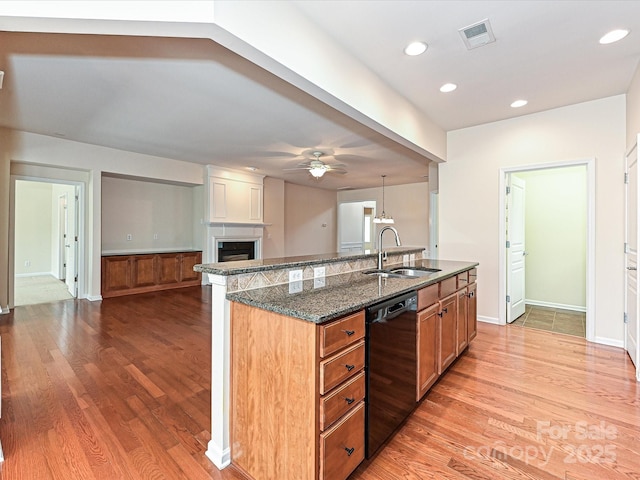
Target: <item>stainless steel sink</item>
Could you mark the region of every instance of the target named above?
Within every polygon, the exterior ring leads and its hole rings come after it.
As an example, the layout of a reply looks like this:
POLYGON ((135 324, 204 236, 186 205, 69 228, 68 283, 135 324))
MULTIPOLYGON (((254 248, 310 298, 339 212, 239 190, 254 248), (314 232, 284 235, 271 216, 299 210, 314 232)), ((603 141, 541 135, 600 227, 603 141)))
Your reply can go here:
POLYGON ((421 267, 412 268, 403 267, 387 270, 371 270, 362 272, 367 275, 373 275, 385 278, 398 278, 413 279, 427 276, 440 271, 439 269, 433 269, 421 267))
POLYGON ((389 271, 394 274, 398 274, 412 278, 428 276, 441 270, 438 269, 416 268, 408 268, 405 267, 401 268, 396 268, 389 271))

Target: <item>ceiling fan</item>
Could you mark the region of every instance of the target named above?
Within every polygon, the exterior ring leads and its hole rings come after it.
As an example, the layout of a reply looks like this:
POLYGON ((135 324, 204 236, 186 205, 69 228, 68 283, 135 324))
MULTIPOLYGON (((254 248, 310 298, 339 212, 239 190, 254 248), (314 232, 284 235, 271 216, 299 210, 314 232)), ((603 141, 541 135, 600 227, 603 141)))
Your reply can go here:
POLYGON ((347 172, 343 167, 347 166, 343 164, 328 164, 320 160, 320 156, 325 155, 320 151, 313 151, 312 154, 315 158, 305 163, 300 163, 297 167, 284 169, 285 171, 300 170, 308 170, 311 175, 316 178, 321 178, 326 173, 346 174, 347 172))

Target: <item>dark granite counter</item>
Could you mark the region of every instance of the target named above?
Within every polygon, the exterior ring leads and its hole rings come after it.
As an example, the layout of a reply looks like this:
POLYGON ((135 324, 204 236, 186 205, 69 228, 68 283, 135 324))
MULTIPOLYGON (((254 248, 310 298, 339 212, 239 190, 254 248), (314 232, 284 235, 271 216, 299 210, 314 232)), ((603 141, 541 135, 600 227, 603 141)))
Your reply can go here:
MULTIPOLYGON (((302 282, 302 291, 290 294, 290 284, 282 284, 263 288, 227 293, 227 299, 233 301, 316 323, 322 323, 359 310, 368 306, 400 294, 421 288, 475 267, 479 263, 469 262, 424 259, 415 261, 415 266, 440 269, 441 270, 419 278, 383 278, 373 275, 367 275, 360 271, 325 277, 324 282, 316 280, 306 280, 302 282)), ((385 269, 403 266, 401 263, 396 265, 385 265, 385 269)))
MULTIPOLYGON (((377 252, 357 254, 351 253, 336 253, 320 255, 285 257, 242 261, 195 265, 194 270, 198 272, 221 275, 226 276, 247 273, 280 269, 334 263, 362 259, 377 258, 377 252)), ((389 255, 408 254, 422 252, 425 247, 390 247, 384 249, 389 255)))

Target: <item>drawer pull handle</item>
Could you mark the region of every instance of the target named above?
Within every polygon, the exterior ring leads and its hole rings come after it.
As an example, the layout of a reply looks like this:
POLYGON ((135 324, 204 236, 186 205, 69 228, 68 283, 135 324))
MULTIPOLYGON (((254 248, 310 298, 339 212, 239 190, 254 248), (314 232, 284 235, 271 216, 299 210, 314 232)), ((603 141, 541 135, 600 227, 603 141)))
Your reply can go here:
POLYGON ((344 447, 345 451, 346 451, 348 456, 351 456, 352 454, 355 450, 355 448, 350 448, 344 447))
POLYGON ((443 311, 439 312, 436 314, 440 317, 443 317, 443 312, 441 312, 443 311))
POLYGON ((468 282, 468 280, 463 278, 460 278, 459 281, 464 282, 468 282))
POLYGON ((342 331, 347 334, 346 335, 350 337, 351 336, 356 333, 354 332, 356 331, 350 330, 342 330, 342 331))
POLYGON ((346 397, 343 399, 347 402, 346 403, 350 405, 351 404, 355 401, 355 398, 350 398, 346 397))
POLYGON ((443 307, 442 312, 447 313, 448 313, 448 308, 444 308, 443 307))
POLYGON ((355 368, 355 365, 353 365, 345 364, 346 369, 350 372, 352 370, 355 368))

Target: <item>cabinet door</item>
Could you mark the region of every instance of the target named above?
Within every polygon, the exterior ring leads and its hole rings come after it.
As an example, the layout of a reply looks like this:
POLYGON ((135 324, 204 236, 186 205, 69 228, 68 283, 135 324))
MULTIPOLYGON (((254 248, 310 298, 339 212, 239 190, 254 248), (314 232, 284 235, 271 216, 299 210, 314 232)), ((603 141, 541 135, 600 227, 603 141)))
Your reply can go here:
POLYGON ((417 396, 416 401, 419 401, 438 378, 438 314, 440 305, 437 303, 417 313, 417 396))
POLYGON ((132 257, 132 287, 139 287, 152 286, 156 284, 156 278, 155 255, 137 255, 132 257))
POLYGON ((180 282, 192 281, 196 281, 200 280, 200 273, 193 270, 194 265, 201 263, 201 252, 193 252, 191 253, 184 253, 181 255, 180 276, 180 282))
POLYGON ((456 359, 457 321, 457 294, 455 293, 440 301, 440 311, 438 312, 439 334, 440 343, 439 348, 439 358, 438 373, 440 374, 456 359))
POLYGON ((465 288, 457 292, 457 306, 458 310, 457 312, 458 316, 457 323, 457 333, 456 354, 460 355, 466 347, 468 343, 467 324, 468 304, 467 289, 465 288))
POLYGON ((468 342, 472 342, 470 341, 477 336, 477 299, 476 295, 477 289, 477 284, 472 282, 467 288, 467 324, 468 342))
POLYGON ((175 284, 179 282, 180 276, 180 255, 173 253, 169 254, 161 254, 157 255, 157 280, 158 284, 175 284))
POLYGON ((114 256, 110 257, 102 257, 102 295, 107 294, 111 292, 131 289, 132 284, 131 267, 131 257, 127 256, 114 256))

